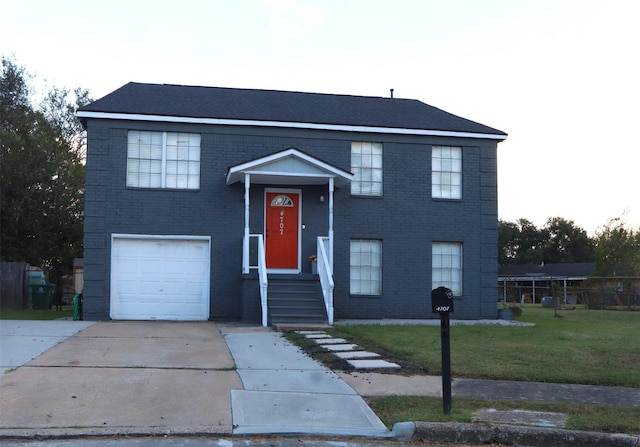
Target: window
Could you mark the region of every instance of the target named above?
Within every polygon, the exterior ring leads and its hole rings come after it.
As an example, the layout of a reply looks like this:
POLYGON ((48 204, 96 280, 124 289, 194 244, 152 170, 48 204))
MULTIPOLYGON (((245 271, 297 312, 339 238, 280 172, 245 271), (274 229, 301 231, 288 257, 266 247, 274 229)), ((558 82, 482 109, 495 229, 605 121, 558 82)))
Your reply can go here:
POLYGON ((443 199, 462 199, 462 151, 461 147, 432 146, 432 197, 443 199))
POLYGON ((351 152, 351 170, 354 175, 351 185, 351 193, 355 195, 382 196, 382 143, 357 142, 353 142, 351 152))
POLYGON ((135 131, 128 131, 127 158, 127 178, 126 183, 127 187, 142 188, 195 189, 200 188, 200 134, 167 132, 135 131))
POLYGON ((353 295, 381 295, 382 261, 382 242, 378 240, 351 240, 350 247, 350 293, 353 295))
POLYGON ((434 242, 432 246, 432 289, 442 286, 446 287, 452 290, 454 295, 459 296, 462 294, 462 244, 458 243, 450 243, 434 242))

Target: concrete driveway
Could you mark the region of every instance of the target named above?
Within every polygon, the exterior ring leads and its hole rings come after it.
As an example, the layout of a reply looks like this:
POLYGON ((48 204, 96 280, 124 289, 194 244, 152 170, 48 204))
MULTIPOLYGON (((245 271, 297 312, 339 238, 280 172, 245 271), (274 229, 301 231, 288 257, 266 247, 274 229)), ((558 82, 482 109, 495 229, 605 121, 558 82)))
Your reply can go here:
MULTIPOLYGON (((151 322, 75 322, 76 333, 24 365, 0 377, 0 429, 5 436, 13 432, 45 432, 50 435, 63 434, 193 433, 232 433, 232 420, 230 388, 242 389, 242 384, 234 368, 234 361, 217 326, 213 323, 151 322)), ((3 338, 2 345, 19 344, 18 335, 8 335, 14 339, 3 338)), ((54 332, 56 322, 45 322, 47 328, 54 332)), ((54 342, 43 337, 42 347, 54 342)), ((44 322, 28 322, 39 325, 44 322)), ((8 330, 5 322, 3 332, 8 330)))

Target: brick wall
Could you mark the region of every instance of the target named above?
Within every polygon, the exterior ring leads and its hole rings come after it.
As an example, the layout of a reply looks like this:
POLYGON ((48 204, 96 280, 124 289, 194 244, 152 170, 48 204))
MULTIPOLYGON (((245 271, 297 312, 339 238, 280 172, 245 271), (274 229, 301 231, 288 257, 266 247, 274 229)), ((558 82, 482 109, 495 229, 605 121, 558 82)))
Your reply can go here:
MULTIPOLYGON (((336 190, 334 222, 335 238, 335 318, 430 318, 431 264, 431 242, 450 241, 463 243, 464 295, 456 301, 454 318, 495 318, 497 277, 497 224, 496 142, 483 140, 363 134, 340 132, 253 128, 89 120, 88 127, 89 139, 85 204, 85 280, 84 303, 85 319, 109 319, 109 293, 111 233, 121 233, 211 236, 211 318, 240 318, 243 312, 241 262, 244 219, 243 184, 227 185, 225 176, 228 167, 293 147, 349 172, 351 140, 383 142, 383 198, 351 197, 349 186, 336 190), (125 188, 127 132, 129 128, 147 130, 201 132, 201 187, 199 191, 139 190, 125 188), (379 297, 350 297, 349 292, 349 241, 353 238, 381 239, 383 243, 383 295, 379 297), (431 144, 463 146, 463 201, 436 201, 431 198, 431 144)), ((302 189, 303 233, 302 268, 308 270, 307 257, 315 253, 316 236, 328 234, 328 199, 321 203, 318 196, 327 194, 327 186, 287 186, 302 189)), ((264 185, 251 185, 251 233, 262 233, 264 185)))

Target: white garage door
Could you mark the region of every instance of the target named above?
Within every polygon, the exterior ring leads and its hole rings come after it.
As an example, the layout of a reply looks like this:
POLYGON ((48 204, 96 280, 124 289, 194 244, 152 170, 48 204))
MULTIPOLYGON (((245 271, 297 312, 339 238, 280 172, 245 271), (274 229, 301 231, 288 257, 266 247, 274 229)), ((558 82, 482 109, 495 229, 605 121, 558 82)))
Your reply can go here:
POLYGON ((206 237, 191 237, 112 235, 110 318, 120 320, 208 320, 209 313, 210 239, 206 237))

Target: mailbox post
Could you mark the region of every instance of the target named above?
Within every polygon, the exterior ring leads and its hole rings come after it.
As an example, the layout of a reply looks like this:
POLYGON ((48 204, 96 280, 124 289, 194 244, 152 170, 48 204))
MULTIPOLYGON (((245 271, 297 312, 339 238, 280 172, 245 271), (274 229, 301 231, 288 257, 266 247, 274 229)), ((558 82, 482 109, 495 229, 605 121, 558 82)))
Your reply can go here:
POLYGON ((449 313, 454 311, 453 292, 449 289, 442 286, 432 290, 431 294, 432 308, 432 312, 440 314, 441 320, 441 347, 442 369, 443 408, 444 414, 448 414, 451 409, 451 377, 450 354, 450 330, 449 313))

